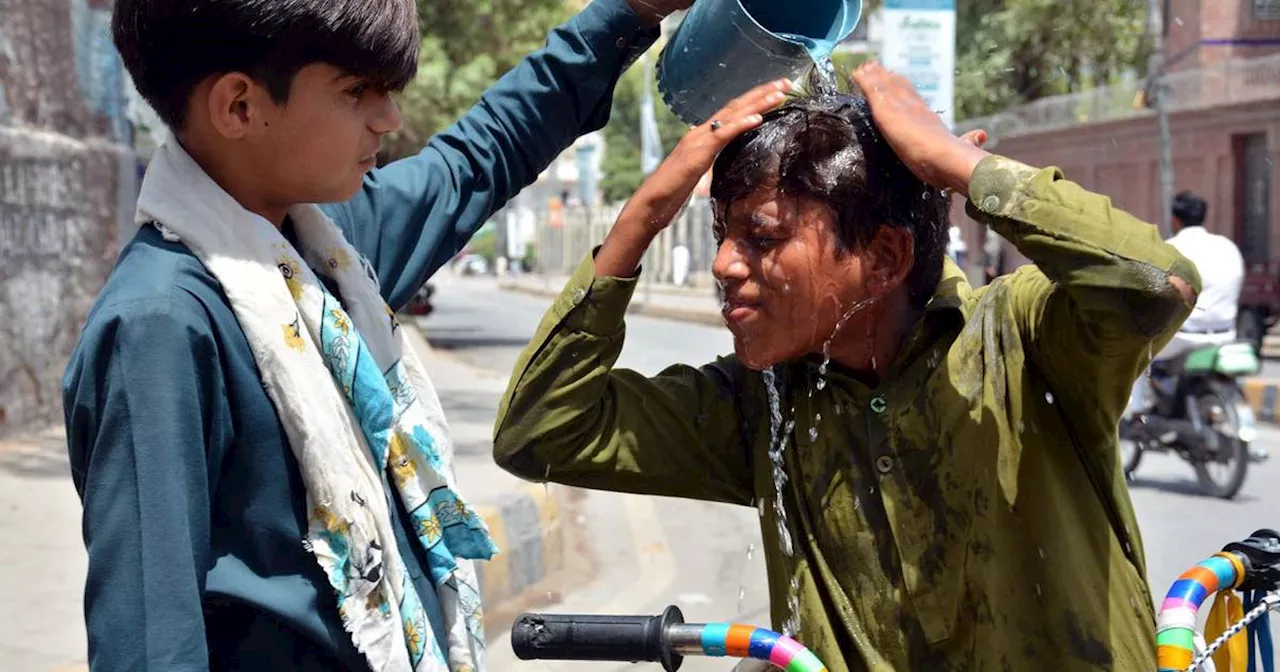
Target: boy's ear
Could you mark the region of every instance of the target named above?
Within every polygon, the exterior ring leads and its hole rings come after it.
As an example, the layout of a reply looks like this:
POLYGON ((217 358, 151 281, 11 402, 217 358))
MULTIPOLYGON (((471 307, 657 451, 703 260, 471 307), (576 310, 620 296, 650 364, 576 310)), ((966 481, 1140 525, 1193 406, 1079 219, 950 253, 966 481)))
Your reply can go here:
POLYGON ((270 98, 263 87, 245 74, 237 72, 231 72, 216 77, 209 87, 206 102, 211 125, 218 134, 229 139, 241 139, 251 132, 255 124, 264 123, 263 106, 270 98))
POLYGON ((881 225, 867 249, 867 257, 869 274, 867 280, 868 289, 876 296, 883 296, 889 294, 903 283, 914 265, 914 237, 907 228, 887 225, 881 225))

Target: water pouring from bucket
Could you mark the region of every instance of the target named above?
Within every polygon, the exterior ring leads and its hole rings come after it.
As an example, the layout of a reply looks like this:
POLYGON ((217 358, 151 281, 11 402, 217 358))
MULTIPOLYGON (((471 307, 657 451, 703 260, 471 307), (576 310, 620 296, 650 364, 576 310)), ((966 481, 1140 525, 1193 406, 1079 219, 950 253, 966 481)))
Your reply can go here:
POLYGON ((835 77, 830 57, 836 45, 852 34, 862 14, 862 0, 699 0, 693 6, 662 52, 658 65, 658 87, 665 103, 683 121, 691 125, 701 124, 728 102, 761 81, 783 77, 796 78, 814 65, 829 82, 835 77))

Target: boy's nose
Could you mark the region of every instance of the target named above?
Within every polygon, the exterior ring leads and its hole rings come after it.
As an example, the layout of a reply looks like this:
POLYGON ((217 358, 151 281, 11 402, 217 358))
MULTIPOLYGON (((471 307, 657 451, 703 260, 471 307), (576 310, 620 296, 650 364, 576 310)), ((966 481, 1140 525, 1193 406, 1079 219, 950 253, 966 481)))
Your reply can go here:
POLYGON ((403 125, 403 116, 392 97, 384 94, 382 101, 371 123, 371 129, 380 134, 388 134, 399 130, 403 125))
POLYGON ((712 267, 713 276, 722 284, 730 284, 734 282, 746 280, 749 275, 750 270, 745 258, 741 253, 737 244, 727 238, 719 245, 712 267))

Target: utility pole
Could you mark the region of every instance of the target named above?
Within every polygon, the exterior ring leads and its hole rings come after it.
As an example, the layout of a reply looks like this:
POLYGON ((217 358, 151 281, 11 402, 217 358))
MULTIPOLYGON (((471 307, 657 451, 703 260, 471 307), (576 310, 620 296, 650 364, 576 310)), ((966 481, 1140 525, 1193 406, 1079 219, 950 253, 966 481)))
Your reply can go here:
POLYGON ((1162 237, 1167 238, 1172 236, 1170 211, 1174 195, 1174 176, 1171 141, 1166 94, 1168 90, 1164 78, 1164 48, 1163 43, 1164 21, 1162 9, 1162 0, 1148 0, 1148 29, 1153 50, 1148 62, 1147 105, 1153 107, 1156 113, 1161 205, 1159 209, 1159 226, 1162 237))

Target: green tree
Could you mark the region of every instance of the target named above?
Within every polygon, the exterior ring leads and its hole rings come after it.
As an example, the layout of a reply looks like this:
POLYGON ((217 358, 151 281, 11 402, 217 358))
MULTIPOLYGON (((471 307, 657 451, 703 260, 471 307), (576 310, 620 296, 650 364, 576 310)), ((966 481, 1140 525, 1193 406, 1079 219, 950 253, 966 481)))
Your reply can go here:
POLYGON ((573 11, 567 0, 417 0, 422 37, 418 76, 398 98, 405 119, 404 128, 387 142, 387 160, 414 153, 433 135, 447 127, 474 105, 484 91, 529 53, 543 46, 549 30, 568 18, 573 11))
MULTIPOLYGON (((604 130, 606 147, 602 163, 603 178, 600 185, 605 203, 623 201, 632 195, 644 179, 641 167, 640 112, 645 72, 642 61, 638 61, 621 78, 614 95, 610 119, 604 130)), ((656 85, 656 75, 651 78, 655 114, 664 153, 669 153, 689 129, 662 101, 656 85)), ((656 58, 658 54, 656 47, 649 57, 656 58)))
POLYGON ((956 102, 958 118, 980 116, 1048 96, 1076 92, 1114 83, 1127 72, 1144 73, 1151 45, 1146 33, 1146 0, 960 0, 957 7, 957 55, 956 102))

